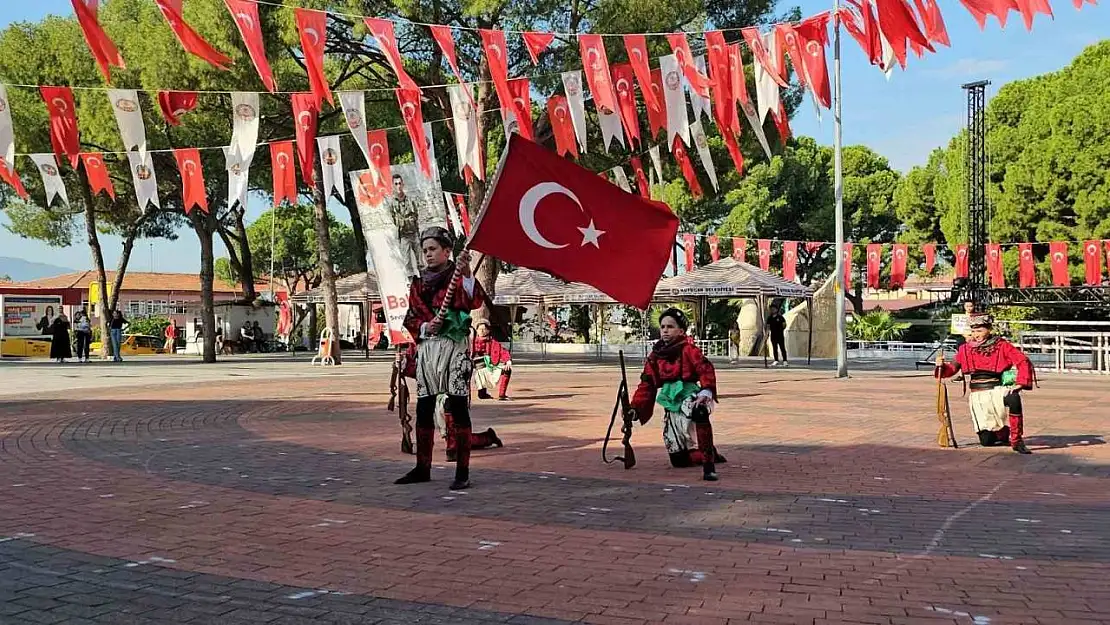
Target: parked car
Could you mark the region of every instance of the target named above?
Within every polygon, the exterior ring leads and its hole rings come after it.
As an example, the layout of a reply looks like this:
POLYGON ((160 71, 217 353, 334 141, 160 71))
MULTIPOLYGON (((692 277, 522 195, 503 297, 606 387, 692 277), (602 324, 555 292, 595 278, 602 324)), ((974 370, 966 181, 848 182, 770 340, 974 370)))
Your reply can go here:
MULTIPOLYGON (((158 337, 146 335, 142 335, 124 334, 121 349, 121 355, 125 356, 162 354, 166 354, 164 337, 158 337)), ((90 345, 90 352, 97 353, 101 348, 101 344, 98 340, 90 345)))

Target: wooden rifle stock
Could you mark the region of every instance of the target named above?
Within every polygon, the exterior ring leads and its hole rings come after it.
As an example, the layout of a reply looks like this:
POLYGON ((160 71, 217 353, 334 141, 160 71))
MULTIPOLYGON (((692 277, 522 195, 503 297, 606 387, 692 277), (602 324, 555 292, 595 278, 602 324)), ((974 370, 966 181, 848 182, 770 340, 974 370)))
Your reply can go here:
POLYGON ((621 379, 607 432, 604 440, 602 452, 603 461, 607 464, 616 461, 622 461, 626 470, 633 468, 636 463, 635 453, 631 443, 631 438, 635 416, 635 412, 632 408, 629 397, 625 361, 623 351, 619 351, 619 356, 621 372, 621 379), (611 436, 612 430, 615 424, 618 411, 622 414, 622 437, 623 455, 617 456, 610 460, 607 456, 607 449, 611 436))

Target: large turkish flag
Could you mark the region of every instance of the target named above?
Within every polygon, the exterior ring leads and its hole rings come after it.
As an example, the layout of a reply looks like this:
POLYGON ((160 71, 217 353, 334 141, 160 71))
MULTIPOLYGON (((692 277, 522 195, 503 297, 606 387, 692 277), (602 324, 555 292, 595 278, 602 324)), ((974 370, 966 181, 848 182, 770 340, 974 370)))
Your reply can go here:
POLYGON ((590 284, 619 301, 642 309, 647 307, 669 259, 680 222, 666 205, 629 194, 593 173, 520 136, 511 136, 484 209, 474 224, 469 247, 512 264, 543 271, 569 281, 590 284))

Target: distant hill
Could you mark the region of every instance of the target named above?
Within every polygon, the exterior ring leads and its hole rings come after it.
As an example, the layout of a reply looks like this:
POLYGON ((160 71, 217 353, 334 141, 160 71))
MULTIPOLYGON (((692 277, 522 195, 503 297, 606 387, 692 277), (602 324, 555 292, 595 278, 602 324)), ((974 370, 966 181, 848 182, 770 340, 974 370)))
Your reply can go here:
POLYGON ((33 280, 73 272, 73 269, 48 264, 29 261, 23 259, 8 257, 0 257, 0 277, 7 276, 13 281, 19 282, 33 280))

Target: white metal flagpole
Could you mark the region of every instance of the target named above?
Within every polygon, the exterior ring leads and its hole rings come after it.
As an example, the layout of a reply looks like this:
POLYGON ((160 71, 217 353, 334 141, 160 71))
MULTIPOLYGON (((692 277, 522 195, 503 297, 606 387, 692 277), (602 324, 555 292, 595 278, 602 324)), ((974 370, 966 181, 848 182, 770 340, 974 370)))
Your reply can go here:
POLYGON ((836 299, 837 377, 844 378, 848 376, 846 344, 846 307, 845 294, 850 285, 851 275, 844 275, 844 240, 843 187, 842 156, 842 93, 841 70, 841 31, 839 15, 840 0, 834 0, 833 18, 834 30, 834 187, 835 203, 835 247, 836 257, 834 270, 837 274, 835 293, 836 299))

